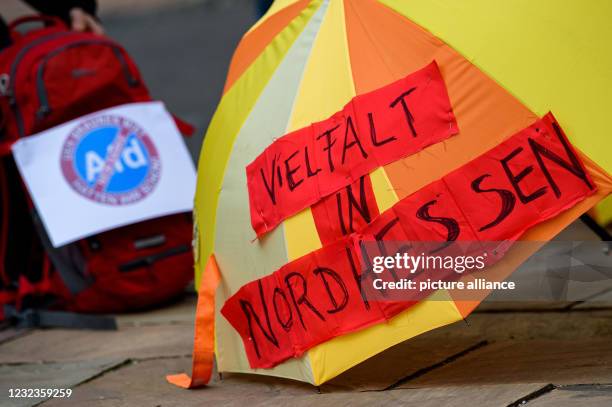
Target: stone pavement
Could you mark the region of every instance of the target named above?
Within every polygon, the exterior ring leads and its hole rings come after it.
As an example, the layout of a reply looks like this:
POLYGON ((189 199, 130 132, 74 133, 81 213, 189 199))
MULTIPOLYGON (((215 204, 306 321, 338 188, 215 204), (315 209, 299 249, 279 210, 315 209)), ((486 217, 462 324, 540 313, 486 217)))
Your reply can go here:
MULTIPOLYGON (((407 405, 432 406, 612 406, 612 286, 602 279, 599 293, 588 297, 588 301, 558 302, 486 302, 464 321, 427 333, 395 346, 353 368, 318 388, 304 383, 262 376, 225 373, 222 381, 216 374, 208 388, 193 390, 180 389, 166 383, 165 374, 189 371, 196 297, 188 293, 180 300, 163 308, 118 316, 118 331, 103 332, 61 330, 0 331, 0 406, 196 406, 204 404, 216 406, 259 406, 282 405, 302 406, 407 405), (73 394, 68 399, 8 399, 8 388, 73 388, 73 394)), ((581 223, 575 223, 559 236, 587 240, 593 236, 581 223)))
POLYGON ((267 377, 226 373, 221 381, 216 375, 208 388, 184 391, 165 382, 164 375, 189 370, 195 297, 188 295, 180 301, 165 308, 118 317, 119 329, 115 332, 70 331, 66 330, 2 331, 0 337, 0 406, 101 406, 245 406, 291 405, 296 406, 412 405, 427 406, 498 406, 517 405, 526 401, 528 406, 612 406, 612 302, 600 302, 592 309, 578 303, 568 303, 553 309, 520 308, 473 313, 467 320, 423 335, 398 345, 350 370, 318 389, 308 384, 267 377), (29 387, 74 388, 69 399, 8 399, 8 388, 29 387))

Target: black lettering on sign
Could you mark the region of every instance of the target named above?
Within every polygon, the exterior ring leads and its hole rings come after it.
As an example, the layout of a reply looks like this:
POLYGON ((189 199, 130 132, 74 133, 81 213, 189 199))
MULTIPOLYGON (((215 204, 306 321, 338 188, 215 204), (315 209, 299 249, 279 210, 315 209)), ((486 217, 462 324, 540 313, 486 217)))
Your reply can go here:
POLYGON ((259 317, 254 310, 252 305, 249 301, 241 299, 240 302, 241 308, 247 319, 249 333, 249 337, 252 341, 256 355, 260 358, 260 353, 257 338, 254 333, 253 320, 266 339, 276 347, 279 348, 278 341, 273 330, 272 330, 270 318, 263 291, 261 280, 258 280, 258 285, 260 298, 264 312, 267 327, 267 331, 263 326, 259 317))
POLYGON ((288 162, 297 155, 300 151, 295 151, 284 161, 285 165, 285 171, 287 179, 287 183, 291 192, 300 185, 303 181, 303 179, 295 180, 294 175, 301 167, 301 165, 291 168, 288 162))
POLYGON ((342 202, 342 193, 340 192, 336 194, 338 217, 342 234, 342 235, 346 235, 355 231, 353 227, 354 219, 353 210, 356 210, 366 223, 371 223, 371 216, 367 201, 365 183, 365 176, 361 176, 359 182, 359 201, 357 201, 353 192, 352 184, 345 187, 348 207, 348 226, 345 224, 343 207, 342 202))
POLYGON ((282 327, 287 333, 291 329, 293 322, 293 316, 291 307, 287 299, 285 294, 279 287, 275 287, 273 297, 273 302, 275 314, 278 321, 282 327), (284 306, 288 314, 288 318, 284 321, 281 317, 278 306, 277 298, 281 298, 284 304, 284 306))
POLYGON ((342 279, 338 273, 331 269, 322 267, 318 267, 313 271, 314 275, 319 276, 322 280, 331 303, 333 307, 325 312, 331 314, 336 313, 343 310, 346 306, 348 302, 349 298, 348 291, 342 279), (335 281, 342 293, 342 297, 340 301, 336 298, 330 286, 330 282, 328 280, 326 276, 331 277, 333 281, 335 281))
POLYGON ((446 217, 440 217, 432 216, 429 212, 429 208, 437 203, 437 200, 433 200, 426 203, 418 209, 416 216, 420 219, 428 222, 432 222, 440 224, 447 229, 447 234, 446 243, 442 244, 439 248, 431 251, 431 253, 437 252, 449 246, 452 242, 456 240, 459 235, 460 231, 460 227, 457 221, 454 219, 446 217))
MULTIPOLYGON (((395 225, 399 223, 399 219, 400 218, 396 217, 383 226, 378 232, 373 235, 377 243, 377 246, 382 256, 388 256, 388 252, 384 243, 384 238, 395 225)), ((399 278, 395 269, 396 268, 392 268, 388 270, 392 275, 395 281, 399 281, 399 278)))
POLYGON ((342 235, 346 235, 348 234, 347 229, 345 225, 343 212, 342 201, 342 196, 340 192, 336 194, 336 198, 338 217, 342 234, 342 235))
POLYGON ((558 199, 562 194, 557 184, 551 175, 549 170, 541 157, 546 157, 578 178, 586 184, 589 189, 593 190, 594 188, 589 179, 577 156, 576 156, 563 135, 561 130, 555 121, 552 124, 557 137, 563 146, 569 160, 568 162, 555 153, 541 144, 537 142, 532 138, 528 138, 529 143, 539 165, 555 195, 558 199))
POLYGON ((317 175, 321 170, 321 168, 318 168, 314 171, 312 170, 310 162, 310 158, 308 154, 308 146, 305 146, 305 162, 307 173, 308 178, 310 178, 317 175))
POLYGON ((490 174, 484 174, 472 181, 471 187, 475 192, 480 193, 492 192, 498 194, 501 200, 501 206, 500 211, 496 218, 489 223, 479 228, 480 232, 493 227, 502 222, 514 210, 516 199, 513 193, 505 189, 495 188, 482 188, 481 184, 484 179, 491 176, 490 174))
POLYGON ((326 131, 317 137, 317 140, 320 140, 321 138, 325 138, 326 145, 322 150, 327 151, 328 159, 328 163, 330 172, 335 172, 335 167, 333 161, 332 152, 331 147, 336 144, 336 139, 332 137, 332 133, 340 126, 336 124, 336 126, 326 131))
POLYGON ((377 245, 381 253, 381 255, 385 256, 389 255, 384 244, 383 240, 386 235, 395 225, 399 223, 399 217, 395 217, 381 228, 378 232, 374 234, 375 240, 377 241, 377 245))
POLYGON ((417 133, 414 124, 414 117, 411 112, 409 108, 405 99, 414 91, 417 89, 414 87, 398 96, 390 105, 391 108, 393 108, 399 103, 401 104, 404 114, 406 120, 410 130, 413 137, 417 137, 417 133))
MULTIPOLYGON (((362 277, 357 268, 353 258, 349 247, 345 247, 345 252, 356 284, 357 288, 361 294, 362 300, 366 310, 370 310, 370 305, 362 288, 362 277)), ((363 257, 367 258, 367 254, 363 257)))
POLYGON ((264 173, 263 168, 260 168, 260 172, 264 185, 273 204, 276 205, 276 198, 275 194, 276 186, 275 187, 276 162, 277 156, 272 157, 271 174, 271 178, 270 183, 264 173))
MULTIPOLYGON (((367 310, 369 310, 370 306, 365 294, 362 290, 362 282, 374 275, 373 266, 371 259, 375 256, 371 256, 368 252, 362 241, 359 241, 359 248, 361 260, 365 267, 361 274, 359 274, 356 268, 352 257, 348 248, 347 249, 347 254, 357 286, 361 293, 364 304, 367 310)), ((395 225, 399 223, 399 218, 397 216, 383 225, 379 231, 373 234, 374 239, 376 240, 378 249, 381 255, 386 255, 387 251, 383 241, 385 236, 395 225)), ((395 270, 389 270, 392 274, 395 280, 395 281, 399 281, 395 270)), ((383 297, 387 297, 387 293, 385 289, 379 289, 380 292, 383 297)))
POLYGON ((396 136, 391 136, 385 139, 379 141, 377 138, 377 134, 373 117, 373 115, 370 111, 368 114, 367 113, 370 126, 370 135, 373 146, 378 147, 386 144, 393 141, 397 140, 396 136))
POLYGON ((515 175, 509 167, 508 163, 511 160, 523 151, 523 147, 518 147, 501 160, 501 164, 520 201, 524 204, 528 203, 540 197, 546 193, 547 187, 543 186, 531 194, 527 196, 520 187, 519 183, 528 175, 533 171, 533 166, 530 165, 523 169, 520 173, 515 175))
POLYGON ((364 159, 368 157, 368 155, 364 149, 358 136, 354 126, 352 118, 349 115, 346 121, 346 127, 343 146, 341 163, 344 164, 346 157, 346 152, 351 148, 356 145, 358 146, 364 159), (352 135, 353 140, 349 143, 346 142, 349 140, 349 131, 352 135))
POLYGON ((295 307, 301 324, 306 331, 307 329, 304 323, 302 314, 300 309, 300 305, 304 304, 320 319, 325 322, 325 318, 321 314, 312 304, 309 300, 307 296, 307 283, 305 279, 301 274, 296 272, 288 273, 285 278, 285 282, 290 293, 293 303, 295 307), (300 295, 296 297, 291 281, 292 279, 296 279, 300 281, 302 287, 300 295))

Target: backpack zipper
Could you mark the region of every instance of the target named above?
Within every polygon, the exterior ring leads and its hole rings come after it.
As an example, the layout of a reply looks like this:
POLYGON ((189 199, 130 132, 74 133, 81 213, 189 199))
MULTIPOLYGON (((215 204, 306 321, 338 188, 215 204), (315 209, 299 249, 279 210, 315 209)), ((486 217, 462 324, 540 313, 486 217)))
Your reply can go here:
POLYGON ((190 251, 191 249, 189 245, 180 245, 162 252, 156 253, 149 256, 141 257, 127 262, 119 265, 118 268, 120 272, 129 272, 139 268, 153 265, 157 261, 170 257, 182 254, 190 251))
POLYGON ((36 78, 37 84, 37 90, 40 106, 40 107, 37 113, 37 119, 42 119, 51 112, 51 108, 49 104, 48 96, 46 90, 44 80, 44 72, 48 61, 65 50, 76 47, 89 44, 102 45, 110 47, 121 66, 129 86, 133 87, 138 85, 138 81, 129 69, 126 59, 121 50, 117 45, 105 40, 83 40, 64 45, 56 49, 45 56, 42 61, 38 69, 36 78))
POLYGON ((56 33, 53 33, 38 39, 24 46, 17 54, 12 64, 11 65, 9 78, 10 82, 7 97, 8 95, 9 104, 16 120, 19 136, 20 138, 25 137, 25 130, 22 116, 16 101, 15 77, 18 66, 21 61, 30 50, 35 47, 48 41, 65 36, 74 34, 70 32, 60 32, 56 33))

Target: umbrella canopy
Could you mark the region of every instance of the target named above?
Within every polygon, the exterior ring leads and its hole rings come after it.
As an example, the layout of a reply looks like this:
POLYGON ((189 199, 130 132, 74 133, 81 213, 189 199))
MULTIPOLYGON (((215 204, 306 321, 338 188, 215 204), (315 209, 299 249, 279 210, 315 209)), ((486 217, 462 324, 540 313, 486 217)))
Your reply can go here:
MULTIPOLYGON (((233 57, 222 99, 207 132, 199 163, 198 187, 195 204, 196 232, 196 276, 199 280, 213 254, 222 278, 216 292, 215 347, 218 370, 272 375, 320 384, 389 347, 427 331, 465 318, 480 301, 455 301, 447 291, 436 291, 437 301, 424 301, 402 312, 387 322, 334 338, 309 349, 301 358, 293 358, 270 369, 251 369, 240 336, 219 312, 225 301, 247 283, 270 274, 287 263, 323 247, 310 207, 288 218, 259 241, 251 225, 246 167, 280 136, 325 119, 343 108, 352 98, 384 86, 436 61, 444 80, 460 133, 417 153, 374 170, 369 175, 378 211, 383 212, 405 197, 476 158, 535 121, 544 112, 552 109, 571 140, 599 164, 581 156, 599 190, 549 221, 531 228, 521 239, 545 242, 610 193, 612 180, 603 168, 611 170, 604 139, 603 91, 610 86, 610 55, 597 51, 598 41, 611 36, 598 37, 595 30, 607 30, 603 17, 609 13, 583 8, 576 2, 511 2, 491 10, 486 1, 439 1, 311 0, 277 0, 267 14, 244 36, 233 57), (583 21, 584 29, 575 29, 576 22, 585 16, 602 19, 601 26, 592 21, 583 21), (551 11, 566 8, 557 15, 551 11)), ((513 270, 536 249, 532 246, 509 253, 498 268, 513 270)), ((605 1, 600 7, 612 9, 605 1)))
MULTIPOLYGON (((533 112, 540 115, 552 110, 564 126, 574 145, 609 173, 612 172, 612 160, 606 134, 608 130, 605 118, 610 105, 608 90, 612 88, 612 57, 609 40, 612 36, 612 26, 607 22, 612 14, 612 4, 605 0, 598 0, 583 4, 569 0, 543 0, 539 1, 517 0, 493 6, 488 0, 470 0, 464 1, 442 0, 433 2, 425 0, 380 0, 384 4, 423 27, 459 52, 492 78, 533 112)), ((603 224, 612 221, 612 198, 608 197, 599 207, 598 218, 603 224)))

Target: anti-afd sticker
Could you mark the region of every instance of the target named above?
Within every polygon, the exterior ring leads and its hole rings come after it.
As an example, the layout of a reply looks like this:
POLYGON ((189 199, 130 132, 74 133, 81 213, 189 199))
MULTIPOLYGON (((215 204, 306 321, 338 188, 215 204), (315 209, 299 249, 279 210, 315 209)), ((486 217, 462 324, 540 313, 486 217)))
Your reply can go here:
POLYGON ((134 121, 118 115, 102 115, 86 120, 79 125, 68 135, 61 152, 61 168, 65 179, 76 192, 89 200, 108 205, 125 205, 143 200, 154 190, 160 178, 161 162, 157 149, 148 134, 134 121))
POLYGON ((15 162, 53 246, 59 247, 98 233, 151 219, 192 210, 196 181, 193 161, 172 117, 161 102, 144 102, 116 106, 81 117, 18 140, 11 148, 15 162))

